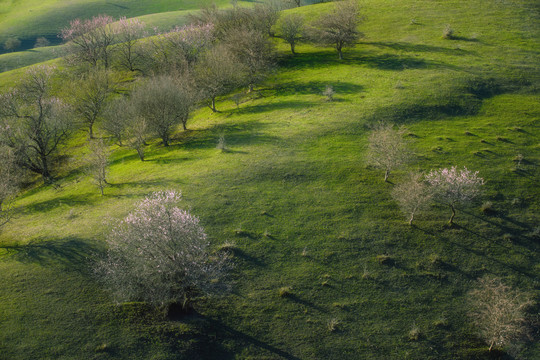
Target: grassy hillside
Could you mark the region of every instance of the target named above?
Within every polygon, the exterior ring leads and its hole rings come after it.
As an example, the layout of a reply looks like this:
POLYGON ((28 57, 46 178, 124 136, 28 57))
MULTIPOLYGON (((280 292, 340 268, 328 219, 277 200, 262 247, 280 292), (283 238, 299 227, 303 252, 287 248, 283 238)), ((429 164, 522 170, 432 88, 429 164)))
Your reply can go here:
MULTIPOLYGON (((16 216, 0 235, 0 353, 7 359, 47 358, 54 359, 182 359, 204 358, 227 359, 486 359, 491 358, 466 314, 469 308, 466 296, 477 278, 490 273, 538 297, 540 272, 538 229, 540 221, 540 145, 539 47, 538 8, 534 1, 472 1, 364 0, 363 5, 365 38, 340 61, 332 50, 301 45, 295 58, 288 55, 286 45, 280 42, 280 70, 237 108, 231 101, 221 98, 218 115, 202 108, 193 115, 187 132, 178 132, 169 149, 152 142, 145 162, 139 162, 135 151, 114 147, 109 186, 103 196, 80 171, 80 156, 84 151, 84 134, 80 134, 64 152, 73 155, 61 170, 62 176, 54 186, 37 186, 23 193, 16 203, 16 216), (103 249, 103 240, 112 220, 124 216, 135 202, 151 191, 170 188, 183 190, 183 206, 199 216, 214 245, 234 242, 233 292, 219 299, 200 299, 194 315, 164 321, 142 304, 115 305, 91 275, 92 258, 103 249), (390 195, 392 184, 382 182, 383 174, 364 163, 369 127, 382 119, 406 125, 417 157, 407 170, 425 170, 456 165, 480 171, 486 182, 482 201, 458 212, 455 229, 442 229, 449 215, 444 207, 433 206, 418 219, 417 226, 409 228, 390 195), (328 83, 336 90, 335 102, 327 102, 321 94, 328 83), (457 32, 457 40, 443 40, 441 34, 447 23, 457 32), (490 200, 495 213, 481 213, 480 204, 490 200), (215 149, 220 135, 225 136, 228 152, 215 149), (290 287, 291 297, 278 296, 281 287, 290 287), (409 333, 415 327, 421 335, 412 342, 409 333), (388 255, 391 261, 381 264, 379 255, 388 255), (515 160, 519 153, 526 159, 519 164, 515 160), (331 332, 329 322, 339 323, 331 332)), ((511 350, 520 358, 535 359, 540 356, 539 342, 511 350)), ((294 10, 312 18, 331 5, 324 4, 294 10)), ((0 74, 0 82, 14 82, 21 70, 0 74)), ((392 182, 401 182, 407 171, 395 172, 392 182)))

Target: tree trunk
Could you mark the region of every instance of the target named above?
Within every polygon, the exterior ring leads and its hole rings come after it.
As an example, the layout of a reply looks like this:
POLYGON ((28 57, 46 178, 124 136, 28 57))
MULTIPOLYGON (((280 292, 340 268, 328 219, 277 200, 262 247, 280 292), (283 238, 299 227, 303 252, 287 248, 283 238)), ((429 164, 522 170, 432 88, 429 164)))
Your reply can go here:
POLYGON ((141 148, 137 148, 136 150, 141 161, 144 161, 144 152, 141 148))
POLYGON ((452 211, 452 214, 450 219, 448 223, 449 225, 453 225, 453 220, 455 216, 455 209, 453 204, 450 204, 450 207, 452 211))
POLYGON ((41 155, 40 157, 41 159, 42 169, 41 173, 44 181, 44 183, 51 183, 52 181, 51 175, 48 167, 48 163, 47 158, 45 155, 41 155))
POLYGON ((293 55, 296 55, 295 50, 295 45, 294 43, 290 43, 291 51, 293 55))
POLYGON ((388 180, 389 174, 389 170, 387 169, 385 170, 385 174, 384 181, 387 182, 388 180))
POLYGON ((413 226, 412 225, 414 218, 414 214, 415 216, 414 212, 410 214, 412 215, 411 216, 408 223, 409 226, 413 226))
POLYGON ((93 132, 93 123, 90 123, 89 126, 89 137, 90 139, 94 139, 93 132))
POLYGON ((339 60, 343 60, 342 47, 338 45, 336 48, 338 52, 338 54, 339 60))
POLYGON ((212 112, 215 112, 213 113, 217 112, 217 110, 215 104, 215 98, 214 96, 211 100, 211 104, 210 109, 211 107, 212 112))
POLYGON ((494 345, 494 342, 492 341, 488 350, 490 353, 494 345))

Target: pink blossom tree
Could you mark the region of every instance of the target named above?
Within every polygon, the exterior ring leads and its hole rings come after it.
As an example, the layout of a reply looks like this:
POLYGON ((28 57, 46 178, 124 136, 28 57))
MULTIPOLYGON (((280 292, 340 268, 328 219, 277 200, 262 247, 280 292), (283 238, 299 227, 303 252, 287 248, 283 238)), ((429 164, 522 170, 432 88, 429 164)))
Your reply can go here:
POLYGON ((451 226, 456 213, 456 206, 460 205, 464 205, 470 202, 480 194, 481 186, 484 185, 484 179, 478 176, 478 171, 474 172, 469 170, 465 167, 460 171, 454 166, 449 169, 445 168, 431 171, 426 177, 426 181, 431 185, 435 199, 447 205, 451 208, 452 214, 448 223, 451 226))
POLYGON ((110 46, 116 41, 116 33, 115 28, 109 25, 115 21, 112 17, 105 15, 99 15, 87 20, 76 19, 70 22, 70 26, 61 30, 60 37, 70 45, 70 49, 76 61, 88 63, 93 66, 97 66, 101 62, 106 69, 110 63, 112 47, 110 46))
POLYGON ((106 284, 113 292, 118 301, 145 301, 157 307, 165 309, 174 304, 180 304, 186 310, 197 293, 212 294, 224 289, 223 279, 229 266, 228 254, 220 253, 210 254, 210 244, 198 218, 177 207, 182 195, 175 191, 160 191, 152 194, 137 204, 134 210, 130 213, 115 227, 107 238, 108 250, 106 258, 99 262, 97 269, 106 284))

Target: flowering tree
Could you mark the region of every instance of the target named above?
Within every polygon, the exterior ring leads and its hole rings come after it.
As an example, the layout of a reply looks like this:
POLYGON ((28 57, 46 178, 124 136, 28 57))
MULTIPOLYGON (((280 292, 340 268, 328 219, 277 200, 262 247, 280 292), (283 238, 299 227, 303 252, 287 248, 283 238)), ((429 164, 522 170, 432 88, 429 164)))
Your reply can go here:
POLYGON ((211 294, 225 288, 222 281, 229 264, 227 255, 222 253, 210 254, 207 237, 197 218, 188 212, 177 207, 182 195, 174 191, 161 191, 152 194, 137 204, 134 210, 114 228, 107 239, 108 249, 106 258, 99 262, 97 270, 114 294, 118 301, 145 301, 157 307, 166 308, 175 303, 187 308, 197 293, 211 294))
POLYGON ((88 63, 93 66, 97 66, 100 61, 103 65, 106 69, 109 66, 112 48, 111 46, 115 41, 116 32, 114 28, 109 25, 115 21, 112 17, 105 15, 99 15, 87 20, 76 19, 70 22, 70 26, 61 30, 60 37, 70 45, 73 54, 76 60, 88 63))
POLYGON ((480 194, 481 187, 484 183, 483 178, 478 177, 478 171, 474 172, 470 171, 465 166, 463 170, 457 170, 455 166, 449 169, 445 168, 431 171, 426 177, 426 181, 432 186, 433 192, 435 199, 447 205, 451 208, 452 214, 448 223, 449 225, 453 225, 453 221, 456 212, 455 210, 457 205, 469 203, 480 194))
POLYGON ((520 339, 527 333, 525 310, 534 303, 530 299, 524 292, 513 289, 503 283, 500 279, 488 277, 484 277, 479 280, 476 288, 469 293, 469 298, 472 310, 471 315, 478 328, 480 336, 489 344, 489 352, 496 346, 502 347, 520 339))
POLYGON ((27 71, 23 80, 15 89, 0 95, 0 141, 15 151, 18 164, 29 170, 42 175, 45 182, 50 182, 52 178, 50 167, 51 158, 57 150, 59 145, 65 140, 72 125, 67 116, 68 107, 51 93, 51 78, 53 74, 54 68, 47 66, 36 66, 27 71))
POLYGON ((412 173, 405 181, 395 186, 392 192, 392 196, 399 205, 404 214, 409 218, 408 224, 412 225, 415 216, 417 212, 425 208, 428 204, 432 197, 432 193, 423 178, 423 175, 419 173, 412 173))
POLYGON ((188 25, 181 27, 176 27, 169 32, 163 33, 151 38, 147 44, 145 53, 148 59, 148 63, 151 63, 155 71, 159 73, 184 73, 198 60, 202 53, 211 47, 215 40, 213 30, 213 24, 200 24, 198 25, 188 25))
POLYGON ((406 130, 403 127, 395 131, 392 125, 381 125, 374 129, 369 137, 369 141, 367 157, 367 162, 377 168, 384 169, 385 173, 384 181, 387 181, 391 171, 402 166, 408 162, 411 156, 410 152, 407 146, 407 142, 403 137, 406 130))

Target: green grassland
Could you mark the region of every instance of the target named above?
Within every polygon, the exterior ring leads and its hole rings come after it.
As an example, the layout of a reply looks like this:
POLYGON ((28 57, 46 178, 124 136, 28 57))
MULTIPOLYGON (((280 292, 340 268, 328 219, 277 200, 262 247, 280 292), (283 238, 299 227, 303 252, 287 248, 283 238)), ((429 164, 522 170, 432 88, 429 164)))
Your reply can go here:
MULTIPOLYGON (((238 109, 227 97, 218 102, 219 114, 202 107, 194 113, 186 132, 178 132, 171 146, 165 149, 156 141, 150 144, 145 162, 141 162, 134 151, 114 146, 108 187, 103 198, 80 170, 86 135, 79 133, 65 149, 56 185, 34 185, 17 199, 15 219, 0 234, 0 355, 7 359, 201 359, 469 359, 512 358, 501 353, 489 354, 467 315, 467 294, 477 278, 491 273, 516 287, 540 296, 539 238, 534 232, 540 224, 540 132, 539 9, 534 1, 497 1, 363 0, 365 38, 340 61, 332 50, 301 45, 295 58, 287 54, 288 46, 276 38, 280 53, 280 66, 269 80, 245 98, 238 109), (162 189, 180 189, 184 194, 183 206, 199 216, 214 246, 232 242, 235 267, 231 275, 232 292, 219 298, 204 298, 197 301, 195 314, 164 319, 141 303, 115 305, 91 274, 92 259, 103 250, 103 239, 114 220, 122 217, 147 193, 162 189), (478 170, 486 182, 482 200, 468 208, 459 209, 454 229, 442 228, 450 214, 447 209, 434 205, 419 217, 415 227, 409 227, 390 195, 393 183, 383 183, 383 172, 366 166, 365 159, 369 127, 384 119, 407 127, 416 156, 409 168, 392 174, 391 181, 398 184, 409 171, 455 166, 478 170), (327 102, 321 94, 328 83, 337 91, 334 102, 327 102), (447 23, 458 33, 455 40, 441 39, 447 23), (480 204, 491 200, 494 213, 481 213, 480 204), (215 149, 221 134, 225 137, 228 152, 215 149), (409 333, 414 326, 421 331, 418 340, 410 341, 409 333), (279 297, 281 287, 290 287, 291 296, 279 297), (329 321, 339 321, 335 331, 329 331, 329 321), (389 255, 390 261, 381 264, 379 255, 389 255), (514 159, 520 154, 525 158, 519 165, 514 159)), ((526 360, 540 357, 540 344, 532 342, 510 352, 526 360)), ((313 18, 332 4, 322 4, 292 10, 313 18)), ((1 84, 13 84, 24 69, 0 73, 1 84)))

